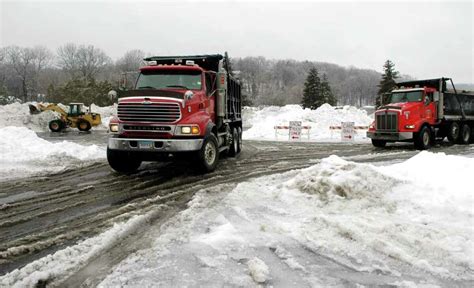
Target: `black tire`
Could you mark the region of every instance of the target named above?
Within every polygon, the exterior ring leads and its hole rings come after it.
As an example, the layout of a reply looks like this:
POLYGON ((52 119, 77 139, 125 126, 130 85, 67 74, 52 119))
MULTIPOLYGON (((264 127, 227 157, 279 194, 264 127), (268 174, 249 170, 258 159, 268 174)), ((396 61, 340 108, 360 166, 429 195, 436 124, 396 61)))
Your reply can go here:
POLYGON ((238 130, 235 128, 233 128, 232 131, 232 139, 230 144, 229 149, 228 155, 232 157, 236 157, 239 152, 239 137, 238 130))
POLYGON ((452 122, 449 126, 448 128, 447 137, 450 143, 456 143, 459 141, 460 129, 459 124, 456 122, 452 122))
POLYGON ((128 174, 135 172, 140 166, 142 161, 130 152, 124 151, 111 150, 107 147, 107 158, 108 162, 112 169, 118 172, 128 174))
POLYGON ((219 157, 219 151, 217 138, 212 134, 205 138, 203 144, 201 148, 197 153, 197 158, 199 165, 200 170, 203 172, 210 172, 214 171, 217 165, 219 157))
POLYGON ((49 129, 53 132, 59 132, 63 129, 65 125, 64 124, 61 120, 57 119, 49 122, 49 129))
POLYGON ((238 136, 239 141, 238 146, 238 153, 240 153, 242 149, 242 130, 239 126, 238 131, 239 138, 238 136))
POLYGON ((77 128, 81 131, 89 131, 91 129, 91 125, 88 121, 84 120, 79 120, 77 123, 77 128))
POLYGON ((372 140, 371 139, 373 146, 377 147, 382 148, 386 146, 387 141, 383 140, 379 140, 373 139, 372 140))
POLYGON ((433 137, 431 129, 427 126, 423 126, 420 131, 420 132, 415 134, 414 137, 414 145, 416 149, 421 150, 425 150, 430 148, 433 141, 432 139, 433 137))
POLYGON ((471 130, 468 124, 463 124, 461 128, 459 140, 460 142, 460 144, 462 144, 466 145, 470 143, 472 137, 471 132, 471 130))

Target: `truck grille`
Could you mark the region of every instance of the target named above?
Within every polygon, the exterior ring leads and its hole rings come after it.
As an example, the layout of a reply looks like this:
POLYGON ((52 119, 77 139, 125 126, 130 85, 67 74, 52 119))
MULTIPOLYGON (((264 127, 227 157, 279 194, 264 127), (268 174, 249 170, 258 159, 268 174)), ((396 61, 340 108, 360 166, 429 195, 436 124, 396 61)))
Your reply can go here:
POLYGON ((150 104, 134 103, 118 103, 118 118, 123 121, 150 122, 170 123, 175 122, 181 118, 181 113, 180 108, 178 103, 154 103, 150 104))
POLYGON ((391 131, 398 131, 398 113, 388 113, 386 114, 377 114, 376 117, 376 130, 391 131))

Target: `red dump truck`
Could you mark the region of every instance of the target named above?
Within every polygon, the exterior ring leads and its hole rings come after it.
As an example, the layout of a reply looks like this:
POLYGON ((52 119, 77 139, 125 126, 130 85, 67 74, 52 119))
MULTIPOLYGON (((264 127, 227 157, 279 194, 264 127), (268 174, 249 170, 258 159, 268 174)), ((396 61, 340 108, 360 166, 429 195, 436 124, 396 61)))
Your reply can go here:
POLYGON ((224 55, 211 55, 150 57, 145 59, 147 65, 141 68, 134 90, 124 91, 125 97, 119 98, 117 116, 109 122, 110 136, 108 140, 107 157, 110 166, 118 172, 129 173, 136 171, 143 161, 172 160, 176 158, 185 158, 205 172, 213 171, 218 163, 219 153, 224 151, 231 156, 236 156, 242 149, 241 88, 238 80, 233 77, 227 53, 224 55))
POLYGON ((383 105, 375 111, 375 120, 369 127, 367 135, 372 140, 372 144, 377 147, 383 147, 389 142, 413 142, 416 149, 422 150, 430 148, 436 139, 444 139, 446 136, 451 143, 468 144, 473 142, 474 124, 474 93, 464 91, 459 94, 450 78, 437 78, 439 79, 417 80, 397 83, 396 89, 387 94, 383 101, 383 105), (452 90, 446 89, 450 83, 452 90))

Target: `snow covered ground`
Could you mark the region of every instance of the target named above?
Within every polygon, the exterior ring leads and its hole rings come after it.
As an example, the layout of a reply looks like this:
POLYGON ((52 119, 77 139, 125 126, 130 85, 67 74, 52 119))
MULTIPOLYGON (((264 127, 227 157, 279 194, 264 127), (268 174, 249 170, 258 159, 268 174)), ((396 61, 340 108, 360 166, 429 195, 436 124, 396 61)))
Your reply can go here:
POLYGON ((67 168, 75 167, 89 164, 100 159, 104 159, 106 155, 104 147, 100 147, 96 145, 81 145, 68 141, 64 141, 57 143, 52 143, 43 139, 38 137, 35 132, 25 127, 19 127, 9 126, 0 128, 0 180, 4 180, 36 174, 45 174, 53 172, 58 172, 67 168))
MULTIPOLYGON (((14 104, 0 105, 0 128, 9 126, 26 127, 36 132, 40 132, 49 131, 48 124, 50 121, 56 118, 55 112, 47 111, 37 114, 31 115, 29 111, 29 103, 19 104, 21 103, 12 103, 14 104)), ((91 108, 92 112, 101 114, 102 121, 102 125, 91 128, 94 130, 106 130, 110 118, 116 114, 116 104, 111 106, 104 107, 100 107, 92 103, 91 108)), ((57 104, 67 111, 68 107, 61 104, 57 104)), ((37 103, 31 103, 34 105, 37 103)))
MULTIPOLYGON (((261 108, 251 107, 244 107, 243 112, 243 123, 245 132, 243 134, 243 139, 268 140, 275 140, 288 141, 288 130, 278 130, 278 134, 276 137, 274 126, 288 126, 290 121, 302 121, 302 126, 311 126, 309 134, 309 141, 341 141, 341 137, 340 130, 330 131, 329 126, 340 126, 342 122, 354 122, 356 126, 368 126, 374 120, 368 116, 366 111, 352 106, 344 106, 340 108, 333 107, 327 103, 315 110, 305 109, 298 105, 287 105, 282 107, 274 106, 270 106, 261 108)), ((366 130, 356 130, 355 141, 369 141, 366 137, 366 130)), ((308 141, 307 130, 302 130, 302 141, 308 141)))
MULTIPOLYGON (((200 191, 195 195, 188 208, 162 226, 148 230, 149 248, 137 251, 118 264, 102 282, 99 287, 204 286, 208 287, 239 286, 251 287, 261 284, 279 287, 312 287, 343 286, 348 284, 377 285, 385 284, 403 287, 431 287, 455 285, 474 280, 474 229, 472 221, 474 215, 471 177, 474 170, 474 159, 458 156, 449 156, 442 153, 421 152, 405 162, 378 167, 346 161, 336 156, 331 156, 308 168, 253 179, 236 185, 227 184, 200 191)), ((124 233, 151 216, 147 214, 116 226, 107 232, 27 265, 0 278, 0 285, 21 287, 42 278, 60 282, 61 276, 72 273, 87 263, 87 259, 94 256, 91 251, 101 251, 112 244, 115 234, 119 242, 124 233)))

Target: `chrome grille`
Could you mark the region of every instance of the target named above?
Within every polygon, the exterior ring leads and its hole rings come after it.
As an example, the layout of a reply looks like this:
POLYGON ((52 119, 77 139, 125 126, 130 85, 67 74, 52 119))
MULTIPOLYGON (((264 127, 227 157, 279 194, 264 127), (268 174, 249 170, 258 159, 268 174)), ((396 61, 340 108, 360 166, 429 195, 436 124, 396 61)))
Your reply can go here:
POLYGON ((376 117, 376 130, 389 131, 398 131, 398 113, 385 113, 383 114, 377 114, 376 117))
POLYGON ((178 103, 154 103, 150 104, 134 103, 118 103, 118 118, 123 121, 149 122, 172 123, 177 121, 181 118, 181 114, 180 107, 178 103))

